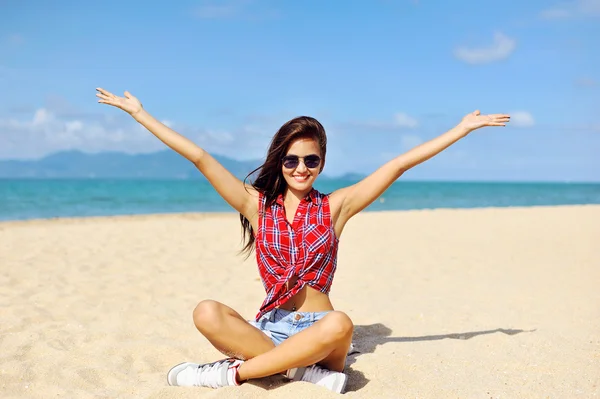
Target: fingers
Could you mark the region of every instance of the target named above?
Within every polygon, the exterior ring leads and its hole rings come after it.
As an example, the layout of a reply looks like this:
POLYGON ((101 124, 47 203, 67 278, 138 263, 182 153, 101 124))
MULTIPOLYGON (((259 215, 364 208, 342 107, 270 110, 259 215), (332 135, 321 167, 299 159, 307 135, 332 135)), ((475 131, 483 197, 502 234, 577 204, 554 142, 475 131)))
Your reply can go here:
POLYGON ((101 88, 97 88, 96 91, 97 89, 96 97, 98 97, 104 103, 110 104, 110 103, 116 99, 116 97, 111 93, 101 88))
POLYGON ((114 98, 112 98, 107 95, 101 93, 97 93, 96 96, 97 97, 99 98, 98 102, 101 103, 109 104, 113 105, 114 103, 114 98))
POLYGON ((503 117, 510 118, 510 115, 508 114, 490 114, 490 116, 495 117, 500 117, 498 118, 503 117))
POLYGON ((490 114, 485 116, 490 120, 489 125, 490 126, 505 126, 506 122, 510 122, 510 115, 504 114, 490 114))
POLYGON ((98 99, 98 103, 106 104, 114 106, 117 106, 118 97, 115 96, 111 93, 103 89, 99 88, 97 90, 96 96, 99 100, 98 99))
POLYGON ((510 115, 508 114, 495 114, 481 115, 481 114, 480 110, 476 110, 471 114, 475 116, 480 116, 489 118, 495 121, 506 122, 510 121, 510 115))
MULTIPOLYGON (((115 105, 124 99, 123 98, 116 96, 110 92, 102 88, 96 88, 96 95, 100 100, 97 102, 108 104, 115 105)), ((125 98, 130 99, 136 99, 129 91, 125 91, 124 94, 125 98)))
POLYGON ((95 96, 99 98, 98 103, 109 104, 109 105, 118 106, 119 101, 119 97, 106 90, 102 88, 96 88, 97 92, 95 96))
POLYGON ((114 95, 108 91, 104 89, 100 88, 96 88, 97 91, 101 94, 106 95, 104 96, 114 97, 114 95))

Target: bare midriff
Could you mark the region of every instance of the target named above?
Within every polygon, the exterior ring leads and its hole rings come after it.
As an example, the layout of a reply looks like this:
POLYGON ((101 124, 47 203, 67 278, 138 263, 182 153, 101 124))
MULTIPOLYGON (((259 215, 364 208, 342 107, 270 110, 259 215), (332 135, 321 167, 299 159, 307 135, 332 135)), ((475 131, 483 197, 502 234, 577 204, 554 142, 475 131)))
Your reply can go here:
MULTIPOLYGON (((279 306, 278 308, 289 311, 308 312, 322 312, 332 310, 334 310, 328 295, 313 288, 307 285, 305 285, 298 293, 293 296, 285 303, 279 306)), ((296 282, 297 278, 295 275, 287 284, 288 289, 292 288, 296 282)))

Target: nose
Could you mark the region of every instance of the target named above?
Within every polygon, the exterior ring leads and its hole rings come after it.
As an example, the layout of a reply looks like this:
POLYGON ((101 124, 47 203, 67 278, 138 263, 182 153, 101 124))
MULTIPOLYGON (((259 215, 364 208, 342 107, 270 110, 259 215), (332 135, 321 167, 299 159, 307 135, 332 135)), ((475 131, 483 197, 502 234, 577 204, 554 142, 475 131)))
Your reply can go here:
POLYGON ((305 172, 307 169, 306 165, 304 164, 304 160, 300 158, 298 166, 296 167, 296 171, 301 172, 305 172))

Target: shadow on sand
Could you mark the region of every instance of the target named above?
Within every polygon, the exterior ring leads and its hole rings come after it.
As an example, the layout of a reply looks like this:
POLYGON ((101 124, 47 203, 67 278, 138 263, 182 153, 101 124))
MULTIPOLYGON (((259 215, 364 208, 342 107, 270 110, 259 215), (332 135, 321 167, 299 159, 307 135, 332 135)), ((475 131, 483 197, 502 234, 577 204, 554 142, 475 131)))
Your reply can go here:
POLYGON ((369 325, 358 325, 354 327, 354 333, 353 342, 358 352, 353 353, 348 356, 346 367, 346 372, 349 377, 348 383, 346 391, 356 391, 364 387, 370 381, 360 372, 352 369, 351 365, 355 363, 358 356, 367 353, 373 353, 378 346, 388 343, 405 343, 427 341, 432 341, 448 339, 468 340, 476 336, 499 333, 510 335, 514 335, 529 332, 534 332, 535 330, 510 329, 496 328, 498 329, 455 333, 434 335, 407 337, 390 337, 392 330, 383 324, 378 323, 369 325))
MULTIPOLYGON (((354 327, 353 343, 355 344, 357 352, 350 354, 347 360, 345 372, 348 376, 348 382, 346 388, 346 392, 357 391, 367 385, 369 381, 362 372, 355 370, 351 367, 356 361, 357 356, 368 353, 373 353, 378 346, 388 343, 404 343, 442 340, 447 339, 468 340, 476 336, 499 333, 509 335, 531 332, 536 330, 509 329, 497 328, 498 329, 434 335, 419 336, 411 337, 390 337, 392 330, 383 324, 377 323, 369 325, 358 325, 354 327)), ((249 383, 267 390, 275 389, 289 382, 282 376, 278 375, 251 381, 249 383)))

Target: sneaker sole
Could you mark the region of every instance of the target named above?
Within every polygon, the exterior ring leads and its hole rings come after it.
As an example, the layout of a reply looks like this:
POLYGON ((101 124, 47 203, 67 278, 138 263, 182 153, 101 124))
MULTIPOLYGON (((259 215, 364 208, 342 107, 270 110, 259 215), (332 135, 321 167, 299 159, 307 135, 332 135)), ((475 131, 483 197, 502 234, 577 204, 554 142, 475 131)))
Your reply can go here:
MULTIPOLYGON (((332 391, 340 394, 344 393, 346 385, 347 385, 348 377, 344 372, 340 372, 337 376, 335 383, 333 384, 332 391)), ((294 381, 300 381, 304 373, 306 368, 302 367, 303 368, 298 368, 287 370, 283 376, 289 380, 294 381)))
POLYGON ((342 394, 345 392, 345 388, 347 384, 348 378, 348 376, 344 373, 340 373, 341 375, 341 382, 338 378, 335 385, 334 386, 334 391, 337 393, 342 394))
POLYGON ((175 366, 170 369, 167 375, 167 381, 170 386, 178 386, 177 381, 177 376, 181 370, 182 371, 190 365, 194 365, 195 363, 188 362, 184 362, 175 366))
MULTIPOLYGON (((196 365, 196 363, 188 362, 178 364, 170 369, 167 375, 167 379, 168 385, 173 386, 178 386, 177 381, 177 376, 179 372, 185 369, 190 365, 196 365)), ((337 378, 335 383, 333 387, 333 391, 340 394, 344 393, 346 385, 347 385, 348 377, 345 373, 339 373, 339 378, 337 378)), ((285 376, 289 379, 292 379, 287 376, 287 372, 285 376)))

